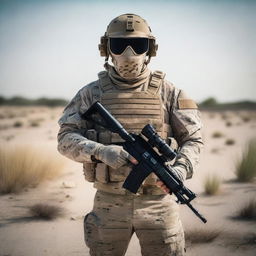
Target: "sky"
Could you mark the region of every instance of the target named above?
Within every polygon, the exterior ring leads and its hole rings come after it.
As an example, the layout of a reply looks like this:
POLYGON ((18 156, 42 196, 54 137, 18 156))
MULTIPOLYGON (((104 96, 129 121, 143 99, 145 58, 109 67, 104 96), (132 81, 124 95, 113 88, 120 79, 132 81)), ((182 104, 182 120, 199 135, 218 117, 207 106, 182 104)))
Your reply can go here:
POLYGON ((159 46, 159 50, 156 57, 152 58, 148 67, 152 70, 160 70, 166 73, 166 79, 174 83, 176 87, 180 88, 197 101, 201 101, 209 97, 214 97, 221 102, 228 102, 240 100, 256 100, 256 1, 248 0, 241 1, 233 0, 192 0, 175 1, 167 0, 127 1, 107 0, 103 1, 73 0, 0 0, 0 95, 8 97, 19 95, 31 98, 46 97, 58 97, 71 99, 81 87, 97 79, 97 73, 103 70, 104 58, 99 55, 98 46, 100 38, 104 33, 109 22, 118 15, 126 13, 135 13, 146 19, 150 26, 159 46))

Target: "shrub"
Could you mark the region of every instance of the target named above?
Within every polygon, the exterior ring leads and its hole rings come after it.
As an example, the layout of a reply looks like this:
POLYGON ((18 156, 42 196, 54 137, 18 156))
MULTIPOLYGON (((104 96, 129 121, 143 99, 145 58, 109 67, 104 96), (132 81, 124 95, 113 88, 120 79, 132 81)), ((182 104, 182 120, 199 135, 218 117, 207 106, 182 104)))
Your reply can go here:
POLYGON ((31 105, 46 106, 52 107, 59 106, 65 106, 68 102, 64 99, 58 98, 54 98, 50 99, 48 98, 30 99, 24 97, 16 96, 11 98, 7 98, 0 96, 0 105, 20 106, 33 106, 31 105))
POLYGON ((6 125, 0 125, 0 130, 5 130, 10 128, 10 126, 5 124, 6 125))
POLYGON ((41 219, 50 220, 60 217, 64 214, 64 212, 63 208, 58 206, 46 204, 40 203, 34 205, 29 208, 29 211, 32 216, 41 219))
POLYGON ((195 230, 190 230, 186 232, 185 233, 186 241, 187 241, 193 244, 202 243, 207 243, 211 242, 220 235, 221 231, 216 229, 209 229, 205 230, 201 229, 193 229, 195 230))
POLYGON ((235 144, 235 140, 233 139, 227 139, 225 142, 226 145, 234 145, 235 144))
POLYGON ((248 122, 252 119, 248 116, 243 116, 241 117, 244 122, 248 122))
POLYGON ((256 174, 256 141, 255 139, 248 143, 246 150, 245 148, 245 150, 241 159, 237 164, 235 173, 237 177, 237 180, 243 182, 249 182, 253 180, 255 178, 256 174))
POLYGON ((16 115, 15 114, 10 112, 11 113, 7 113, 7 118, 12 119, 16 117, 16 115))
POLYGON ((204 190, 207 195, 213 195, 217 194, 220 190, 221 180, 217 175, 213 175, 211 176, 207 176, 204 182, 204 190))
POLYGON ((67 101, 63 99, 57 98, 50 99, 46 98, 40 98, 34 101, 35 105, 47 106, 51 107, 60 106, 65 106, 67 103, 67 101))
POLYGON ((213 133, 212 136, 214 138, 219 138, 224 136, 221 132, 217 131, 213 133))
POLYGON ((213 148, 211 151, 211 153, 219 153, 220 149, 218 148, 213 148))
POLYGON ((232 122, 231 121, 227 121, 226 124, 227 128, 228 127, 232 126, 232 122))
POLYGON ((251 245, 255 246, 256 236, 256 234, 254 233, 250 233, 246 235, 243 240, 244 240, 242 244, 243 245, 251 245))
POLYGON ((40 125, 41 124, 37 121, 31 121, 30 124, 31 127, 39 127, 40 125))
POLYGON ((215 118, 215 114, 214 113, 210 113, 209 116, 210 119, 214 119, 215 118))
POLYGON ((15 148, 5 147, 1 146, 0 149, 0 193, 6 193, 19 192, 24 188, 30 186, 35 186, 41 182, 45 180, 52 179, 58 176, 61 172, 63 165, 63 161, 60 160, 58 155, 53 154, 53 152, 40 150, 30 146, 19 146, 15 148))
POLYGON ((217 105, 218 103, 216 99, 212 97, 210 97, 208 98, 202 102, 200 104, 201 107, 212 107, 217 105))
POLYGON ((33 119, 28 122, 30 122, 30 126, 32 127, 36 127, 40 126, 41 122, 45 121, 44 120, 43 118, 36 118, 38 119, 33 119))
POLYGON ((237 213, 237 217, 242 219, 251 220, 256 220, 256 199, 252 198, 240 208, 237 213))
POLYGON ((24 124, 20 121, 16 121, 13 125, 13 127, 18 128, 18 127, 22 127, 23 125, 24 124))
POLYGON ((221 117, 222 117, 223 120, 226 120, 230 117, 225 113, 223 113, 221 117))

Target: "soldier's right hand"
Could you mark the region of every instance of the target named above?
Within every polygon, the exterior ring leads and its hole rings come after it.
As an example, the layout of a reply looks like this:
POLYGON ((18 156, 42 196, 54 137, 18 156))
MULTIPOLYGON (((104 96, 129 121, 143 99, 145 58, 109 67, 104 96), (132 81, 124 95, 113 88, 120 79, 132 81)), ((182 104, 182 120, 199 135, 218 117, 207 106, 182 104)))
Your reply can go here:
POLYGON ((102 145, 98 147, 95 153, 95 158, 103 162, 107 165, 115 169, 117 169, 122 166, 129 163, 130 162, 134 164, 136 164, 138 163, 136 159, 132 157, 129 153, 124 150, 123 147, 115 145, 111 145, 105 146, 106 145, 102 145))

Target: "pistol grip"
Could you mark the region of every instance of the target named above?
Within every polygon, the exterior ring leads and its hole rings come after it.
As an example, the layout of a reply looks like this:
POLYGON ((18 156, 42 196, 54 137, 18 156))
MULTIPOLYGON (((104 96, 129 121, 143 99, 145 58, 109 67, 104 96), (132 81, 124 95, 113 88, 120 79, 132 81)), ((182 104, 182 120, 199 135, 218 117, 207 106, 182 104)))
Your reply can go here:
POLYGON ((151 170, 147 170, 143 164, 139 163, 140 164, 134 165, 132 170, 126 179, 123 185, 123 187, 131 192, 136 194, 141 185, 148 175, 152 172, 151 170))

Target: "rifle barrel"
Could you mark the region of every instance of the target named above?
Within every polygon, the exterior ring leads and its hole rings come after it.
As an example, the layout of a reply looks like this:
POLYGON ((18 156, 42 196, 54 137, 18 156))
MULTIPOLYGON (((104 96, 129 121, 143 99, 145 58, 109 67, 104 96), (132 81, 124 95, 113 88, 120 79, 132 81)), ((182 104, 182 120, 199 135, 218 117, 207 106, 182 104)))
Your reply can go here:
POLYGON ((187 206, 201 219, 203 223, 206 223, 207 221, 193 206, 189 203, 187 203, 187 206))

